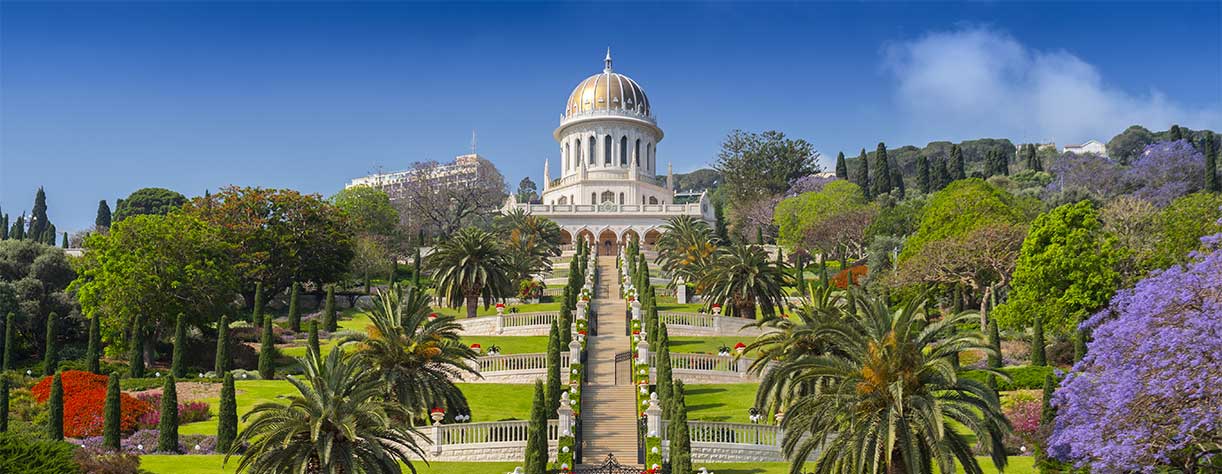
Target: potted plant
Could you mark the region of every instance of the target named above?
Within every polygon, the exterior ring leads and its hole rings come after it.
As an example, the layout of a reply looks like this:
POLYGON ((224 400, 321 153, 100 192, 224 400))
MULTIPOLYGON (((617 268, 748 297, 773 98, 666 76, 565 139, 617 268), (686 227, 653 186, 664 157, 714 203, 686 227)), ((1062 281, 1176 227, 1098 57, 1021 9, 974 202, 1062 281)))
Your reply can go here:
POLYGON ((719 349, 718 351, 718 355, 724 357, 726 357, 730 355, 731 351, 730 347, 726 345, 722 344, 719 349))
POLYGON ((745 350, 746 346, 743 342, 739 342, 734 345, 734 350, 737 354, 742 355, 745 350))
POLYGON ((482 348, 481 344, 477 343, 470 344, 470 348, 477 353, 477 354, 482 353, 482 348))
POLYGON ((493 344, 495 345, 490 345, 487 351, 488 355, 492 356, 496 356, 501 354, 501 348, 497 345, 493 344))

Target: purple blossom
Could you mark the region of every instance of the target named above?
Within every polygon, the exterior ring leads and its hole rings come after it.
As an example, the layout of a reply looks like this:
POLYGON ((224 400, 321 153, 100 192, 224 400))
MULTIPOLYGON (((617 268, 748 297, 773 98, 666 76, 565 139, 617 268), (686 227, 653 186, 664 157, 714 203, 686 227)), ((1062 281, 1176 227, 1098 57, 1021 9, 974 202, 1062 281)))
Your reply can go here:
POLYGON ((1055 177, 1045 189, 1049 192, 1053 193, 1065 191, 1082 190, 1105 200, 1125 192, 1124 170, 1121 164, 1101 155, 1065 153, 1056 158, 1050 165, 1049 170, 1055 177))
POLYGON ((785 192, 785 197, 791 197, 808 192, 817 192, 822 190, 825 185, 839 178, 832 176, 807 175, 794 180, 790 184, 790 188, 785 192))
POLYGON ((1203 184, 1205 161, 1203 155, 1184 139, 1170 142, 1159 142, 1146 146, 1126 172, 1126 176, 1135 196, 1161 207, 1165 206, 1178 197, 1200 190, 1203 184))
MULTIPOLYGON (((1119 292, 1108 307, 1082 324, 1094 333, 1085 358, 1075 365, 1053 397, 1058 412, 1048 451, 1052 456, 1084 465, 1089 464, 1092 472, 1109 473, 1132 472, 1155 472, 1162 466, 1185 464, 1196 453, 1194 447, 1222 441, 1222 360, 1222 250, 1216 248, 1189 265, 1169 268, 1138 283, 1135 288, 1119 292)), ((1219 235, 1201 240, 1218 243, 1219 235)))
MULTIPOLYGON (((139 430, 120 441, 120 451, 137 454, 150 454, 155 452, 157 446, 159 434, 158 430, 139 430)), ((179 440, 180 452, 190 454, 214 454, 216 450, 216 437, 209 435, 180 435, 179 440)), ((103 437, 97 436, 80 439, 65 439, 71 444, 88 448, 98 448, 102 446, 103 437)))

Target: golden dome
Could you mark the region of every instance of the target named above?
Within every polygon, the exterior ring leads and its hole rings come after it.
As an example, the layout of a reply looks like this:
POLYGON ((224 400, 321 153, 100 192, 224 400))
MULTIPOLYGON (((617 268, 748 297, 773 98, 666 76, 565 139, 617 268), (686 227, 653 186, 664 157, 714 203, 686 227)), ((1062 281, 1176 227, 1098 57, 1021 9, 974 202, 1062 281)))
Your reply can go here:
POLYGON ((608 48, 604 72, 589 77, 578 84, 571 94, 566 105, 565 118, 592 112, 617 112, 652 117, 649 101, 642 88, 629 77, 612 71, 610 52, 608 48))

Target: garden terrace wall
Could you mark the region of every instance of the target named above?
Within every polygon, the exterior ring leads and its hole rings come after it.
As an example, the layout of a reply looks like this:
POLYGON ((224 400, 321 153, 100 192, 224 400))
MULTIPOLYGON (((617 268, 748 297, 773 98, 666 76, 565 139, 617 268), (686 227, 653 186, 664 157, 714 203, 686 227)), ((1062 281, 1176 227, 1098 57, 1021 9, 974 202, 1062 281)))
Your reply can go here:
MULTIPOLYGON (((687 384, 710 384, 733 383, 758 382, 760 378, 747 370, 754 361, 746 358, 736 359, 732 357, 706 354, 682 353, 671 353, 672 375, 687 384)), ((649 357, 651 380, 656 383, 656 354, 650 352, 649 357)))
MULTIPOLYGON (((776 425, 694 421, 689 421, 689 430, 691 439, 692 461, 704 463, 712 462, 723 463, 752 462, 785 462, 781 446, 784 432, 776 425)), ((663 439, 663 453, 669 456, 669 439, 663 439)), ((663 435, 669 432, 666 422, 662 431, 663 435)))
POLYGON ((658 312, 659 320, 666 324, 669 336, 732 336, 757 337, 766 331, 758 327, 746 327, 756 322, 750 319, 721 316, 704 313, 678 312, 658 312))
MULTIPOLYGON (((545 379, 547 374, 547 353, 528 353, 526 354, 516 354, 478 357, 472 366, 479 371, 483 377, 465 381, 475 383, 533 384, 536 380, 545 379)), ((561 354, 561 366, 566 367, 570 365, 570 353, 564 350, 561 354)), ((569 371, 564 371, 561 375, 561 383, 568 384, 569 371)))
POLYGON ((558 311, 546 312, 508 313, 502 315, 498 315, 456 320, 463 328, 462 335, 473 336, 505 335, 510 336, 548 336, 551 323, 558 320, 560 315, 558 311))
MULTIPOLYGON (((429 440, 421 440, 429 461, 496 462, 519 462, 524 460, 524 456, 529 420, 476 423, 460 423, 435 425, 421 429, 422 433, 428 435, 429 440)), ((549 459, 555 459, 557 452, 559 433, 557 420, 549 420, 547 428, 549 459)))

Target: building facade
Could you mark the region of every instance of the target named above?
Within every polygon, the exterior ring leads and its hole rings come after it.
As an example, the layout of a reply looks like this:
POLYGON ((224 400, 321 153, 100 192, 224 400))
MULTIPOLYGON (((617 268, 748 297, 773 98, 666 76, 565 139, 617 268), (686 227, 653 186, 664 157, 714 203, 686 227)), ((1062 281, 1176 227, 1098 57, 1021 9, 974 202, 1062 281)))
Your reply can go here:
POLYGON ((1063 150, 1065 153, 1084 154, 1089 153, 1104 156, 1107 154, 1106 145, 1093 139, 1079 145, 1066 145, 1063 150))
POLYGON ((545 160, 541 204, 518 203, 511 195, 504 209, 520 208, 532 214, 547 217, 560 225, 566 245, 579 238, 598 243, 599 254, 612 254, 622 243, 635 238, 650 246, 660 235, 662 226, 671 216, 688 215, 712 223, 713 211, 706 194, 687 195, 677 201, 673 186, 673 175, 668 164, 665 178, 659 176, 658 144, 664 137, 643 88, 628 76, 614 72, 609 50, 604 60, 604 70, 581 81, 568 96, 560 122, 552 135, 559 145, 558 178, 552 179, 551 160, 545 160))
POLYGON ((391 201, 397 201, 405 198, 409 187, 421 181, 426 185, 432 187, 469 183, 480 179, 482 165, 488 161, 478 154, 467 154, 456 157, 453 163, 386 173, 377 173, 351 180, 344 188, 349 188, 357 186, 370 186, 386 192, 391 201))

